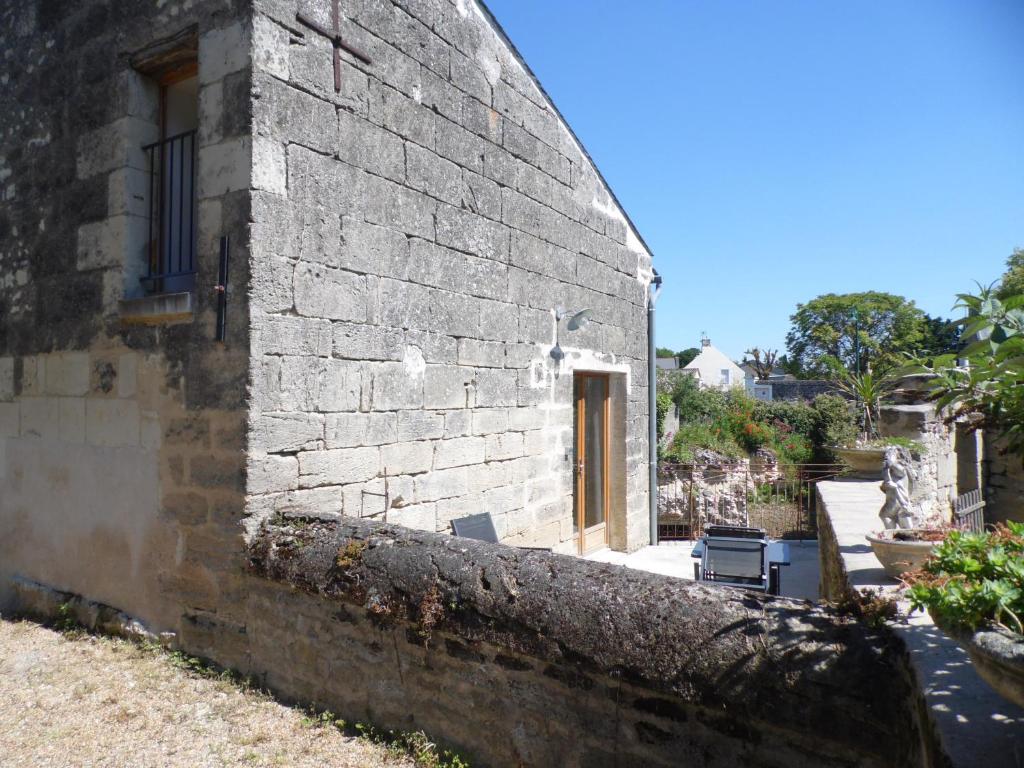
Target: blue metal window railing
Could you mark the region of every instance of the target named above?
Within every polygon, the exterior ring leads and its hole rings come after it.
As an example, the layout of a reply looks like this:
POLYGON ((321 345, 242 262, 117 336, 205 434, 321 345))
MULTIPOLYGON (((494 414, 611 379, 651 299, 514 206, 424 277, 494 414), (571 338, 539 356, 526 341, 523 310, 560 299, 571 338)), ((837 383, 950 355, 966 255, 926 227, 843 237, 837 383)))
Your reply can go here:
POLYGON ((191 130, 142 147, 147 154, 149 171, 148 252, 148 273, 140 279, 148 293, 165 293, 192 290, 195 282, 196 264, 196 234, 195 144, 196 130, 191 130))

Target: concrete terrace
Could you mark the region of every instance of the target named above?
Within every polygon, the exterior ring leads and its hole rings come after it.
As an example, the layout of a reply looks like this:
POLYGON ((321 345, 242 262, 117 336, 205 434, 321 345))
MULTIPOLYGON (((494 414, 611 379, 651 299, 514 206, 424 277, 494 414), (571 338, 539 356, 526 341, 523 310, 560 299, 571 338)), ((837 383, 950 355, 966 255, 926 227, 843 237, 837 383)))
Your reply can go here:
MULTIPOLYGON (((586 557, 590 560, 622 565, 628 568, 679 578, 694 580, 694 559, 690 556, 695 542, 666 542, 657 546, 647 546, 629 554, 605 548, 586 557)), ((819 595, 819 554, 817 541, 790 541, 791 565, 782 569, 781 596, 797 599, 817 600, 819 595)))

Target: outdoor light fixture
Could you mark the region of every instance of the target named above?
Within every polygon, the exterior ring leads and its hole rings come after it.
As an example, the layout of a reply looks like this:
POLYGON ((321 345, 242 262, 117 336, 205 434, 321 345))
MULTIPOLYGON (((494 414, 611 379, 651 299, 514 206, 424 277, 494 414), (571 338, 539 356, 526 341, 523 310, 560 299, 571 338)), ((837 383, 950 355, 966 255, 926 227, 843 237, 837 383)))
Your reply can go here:
POLYGON ((571 317, 567 325, 568 331, 573 331, 581 329, 587 326, 591 319, 591 311, 588 309, 583 309, 571 317))
MULTIPOLYGON (((556 307, 554 311, 556 319, 556 342, 549 355, 558 363, 566 356, 560 345, 559 325, 562 319, 569 315, 569 311, 561 307, 556 307)), ((573 313, 567 324, 567 328, 570 332, 582 329, 586 327, 592 319, 591 310, 586 308, 573 313)))

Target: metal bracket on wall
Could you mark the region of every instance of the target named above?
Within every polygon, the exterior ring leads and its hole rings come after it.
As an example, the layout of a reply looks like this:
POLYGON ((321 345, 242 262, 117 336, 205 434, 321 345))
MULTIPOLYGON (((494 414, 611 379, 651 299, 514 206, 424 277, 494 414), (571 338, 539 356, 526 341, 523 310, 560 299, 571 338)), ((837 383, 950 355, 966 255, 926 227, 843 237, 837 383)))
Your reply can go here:
POLYGON ((226 340, 226 312, 228 293, 229 242, 228 236, 221 236, 220 241, 219 274, 217 286, 213 289, 217 292, 217 314, 215 340, 222 342, 226 340))
POLYGON ((333 60, 334 86, 336 92, 341 92, 341 64, 340 51, 344 50, 365 64, 370 65, 372 60, 364 53, 357 48, 342 39, 340 28, 340 19, 339 0, 333 0, 332 7, 332 29, 327 29, 309 17, 299 12, 296 16, 297 21, 330 41, 333 48, 332 56, 333 60))

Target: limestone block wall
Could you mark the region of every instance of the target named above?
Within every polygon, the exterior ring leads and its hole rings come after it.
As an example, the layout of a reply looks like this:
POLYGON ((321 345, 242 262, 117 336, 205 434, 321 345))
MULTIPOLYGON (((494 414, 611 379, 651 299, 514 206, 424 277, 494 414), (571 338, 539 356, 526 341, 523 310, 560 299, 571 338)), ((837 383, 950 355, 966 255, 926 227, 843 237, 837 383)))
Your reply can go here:
POLYGON ((1007 453, 1003 442, 986 434, 984 442, 984 467, 986 502, 985 514, 986 522, 993 523, 1007 520, 1024 521, 1024 462, 1019 456, 1007 453))
POLYGON ((954 431, 930 403, 888 405, 881 408, 879 429, 883 435, 909 438, 921 444, 922 448, 921 461, 916 463, 917 477, 912 493, 912 501, 918 504, 922 516, 939 515, 950 519, 953 502, 957 495, 957 457, 955 452, 954 431))
POLYGON ((572 372, 609 371, 619 404, 613 410, 613 462, 624 469, 612 479, 613 546, 631 550, 647 542, 645 300, 652 260, 589 160, 486 11, 473 2, 361 0, 342 3, 342 36, 372 59, 368 65, 343 52, 340 94, 334 90, 330 43, 295 20, 298 11, 331 26, 327 0, 256 0, 253 75, 252 347, 249 481, 250 532, 268 518, 367 515, 419 528, 447 531, 452 518, 487 511, 504 541, 572 550, 573 447, 572 372), (581 331, 556 330, 555 307, 591 310, 593 322, 581 331), (559 364, 548 354, 558 340, 567 356, 559 364))
POLYGON ((231 613, 241 554, 239 526, 243 505, 246 377, 248 373, 248 285, 250 16, 245 2, 180 0, 123 7, 98 0, 58 3, 0 1, 0 27, 8 58, 19 63, 5 70, 0 95, 0 473, 0 600, 12 578, 43 584, 121 609, 160 630, 177 628, 182 614, 231 613), (141 316, 121 300, 142 297, 138 277, 146 267, 146 161, 141 146, 156 138, 158 87, 129 64, 135 53, 169 39, 188 39, 197 53, 200 111, 197 160, 198 289, 169 317, 141 316), (213 341, 218 238, 231 237, 233 254, 228 341, 213 341))

